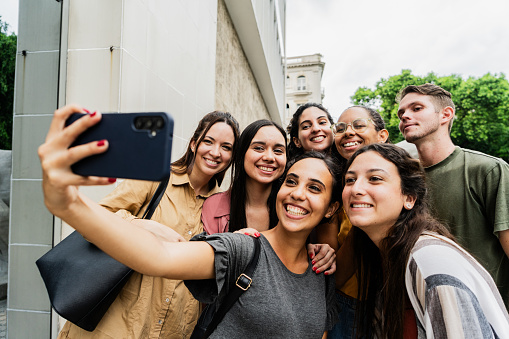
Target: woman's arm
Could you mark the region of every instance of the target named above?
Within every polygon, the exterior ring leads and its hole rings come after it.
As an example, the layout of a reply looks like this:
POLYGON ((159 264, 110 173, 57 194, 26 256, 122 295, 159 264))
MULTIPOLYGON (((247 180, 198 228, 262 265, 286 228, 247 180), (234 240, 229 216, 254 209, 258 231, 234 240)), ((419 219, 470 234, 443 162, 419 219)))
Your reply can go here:
POLYGON ((206 242, 164 242, 149 232, 124 220, 95 203, 78 190, 77 185, 104 185, 115 181, 107 178, 78 176, 72 172, 70 166, 77 161, 90 155, 102 153, 108 149, 108 141, 100 141, 74 147, 68 148, 79 134, 100 121, 101 117, 100 113, 90 114, 65 127, 65 122, 72 113, 85 111, 79 106, 67 106, 56 111, 49 130, 45 143, 39 147, 39 155, 43 172, 43 188, 45 204, 50 211, 76 229, 88 240, 116 259, 137 271, 144 274, 177 279, 206 279, 214 277, 214 251, 206 242))

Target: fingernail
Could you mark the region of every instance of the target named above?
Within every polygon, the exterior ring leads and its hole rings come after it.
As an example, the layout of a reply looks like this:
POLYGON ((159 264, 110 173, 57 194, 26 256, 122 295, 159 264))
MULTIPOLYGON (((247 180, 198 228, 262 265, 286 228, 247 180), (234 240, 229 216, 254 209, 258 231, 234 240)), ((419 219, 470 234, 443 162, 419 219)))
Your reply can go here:
POLYGON ((315 271, 317 275, 318 274, 320 273, 320 270, 317 270, 315 271))
POLYGON ((116 182, 116 178, 108 178, 108 182, 112 183, 116 182))
POLYGON ((105 145, 105 140, 101 140, 97 142, 97 146, 99 146, 100 147, 105 145))
POLYGON ((90 114, 90 111, 88 109, 82 108, 83 110, 84 111, 88 114, 90 114))
POLYGON ((260 237, 260 233, 259 232, 255 232, 254 234, 256 237, 260 237))
POLYGON ((249 235, 249 233, 248 232, 244 232, 245 235, 249 235))
POLYGON ((315 267, 313 267, 313 271, 317 271, 317 268, 315 267))
POLYGON ((313 259, 314 258, 314 254, 312 253, 309 254, 310 259, 313 259))
POLYGON ((330 274, 326 271, 325 273, 324 271, 324 275, 328 275, 330 274))
POLYGON ((94 117, 95 116, 97 112, 95 110, 92 114, 91 112, 89 116, 91 117, 94 117))
POLYGON ((313 260, 312 262, 312 266, 313 265, 317 262, 313 260))

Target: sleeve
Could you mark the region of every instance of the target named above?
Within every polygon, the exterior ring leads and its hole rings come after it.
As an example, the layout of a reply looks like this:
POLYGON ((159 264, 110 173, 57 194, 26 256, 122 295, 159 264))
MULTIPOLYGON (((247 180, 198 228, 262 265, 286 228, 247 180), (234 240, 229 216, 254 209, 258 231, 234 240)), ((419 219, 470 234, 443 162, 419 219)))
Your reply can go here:
POLYGON ((335 293, 335 275, 325 276, 326 290, 326 305, 327 309, 326 330, 328 331, 332 329, 339 319, 339 313, 338 304, 336 300, 335 293))
POLYGON ((509 165, 502 160, 499 160, 497 164, 486 176, 484 185, 485 203, 486 214, 494 228, 493 232, 496 234, 501 231, 508 230, 509 228, 509 209, 507 208, 509 205, 509 165))
POLYGON ((99 204, 110 211, 115 213, 125 219, 130 220, 134 219, 148 203, 155 192, 157 185, 157 183, 149 181, 133 180, 125 180, 119 185, 113 191, 100 201, 99 204))
POLYGON ((252 238, 242 234, 224 233, 209 235, 202 233, 192 238, 191 241, 205 241, 214 249, 215 257, 215 279, 201 280, 187 280, 183 282, 192 294, 194 298, 203 303, 212 303, 216 301, 221 302, 223 298, 227 295, 230 289, 235 283, 237 277, 242 273, 252 257, 254 250, 254 243, 252 238))

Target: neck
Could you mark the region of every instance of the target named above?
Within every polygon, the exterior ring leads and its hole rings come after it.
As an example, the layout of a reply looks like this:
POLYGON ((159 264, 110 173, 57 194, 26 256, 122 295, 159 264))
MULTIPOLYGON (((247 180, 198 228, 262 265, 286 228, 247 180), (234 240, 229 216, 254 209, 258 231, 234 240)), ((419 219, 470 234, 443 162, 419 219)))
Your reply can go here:
POLYGON ((442 161, 448 157, 455 150, 455 146, 450 138, 448 134, 445 136, 435 136, 431 139, 424 139, 416 141, 415 144, 419 155, 419 159, 424 167, 428 167, 436 164, 442 161))
POLYGON ((200 195, 205 194, 209 192, 209 183, 212 178, 212 176, 206 176, 200 173, 200 174, 195 171, 191 170, 191 171, 192 172, 188 173, 190 182, 192 187, 194 188, 195 192, 196 195, 200 195))
POLYGON ((271 192, 272 184, 266 184, 260 183, 248 177, 246 181, 246 204, 252 206, 267 206, 267 201, 271 192))
POLYGON ((289 270, 295 273, 304 273, 308 267, 308 262, 306 246, 306 240, 310 232, 287 232, 279 223, 275 228, 262 232, 271 245, 278 257, 289 270))

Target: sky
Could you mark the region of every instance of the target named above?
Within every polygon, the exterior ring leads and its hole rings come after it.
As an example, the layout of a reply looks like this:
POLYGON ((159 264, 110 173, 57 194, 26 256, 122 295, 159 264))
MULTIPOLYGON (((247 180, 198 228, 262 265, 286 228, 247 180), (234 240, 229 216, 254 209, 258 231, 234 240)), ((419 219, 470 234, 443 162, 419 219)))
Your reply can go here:
POLYGON ((430 0, 426 1, 402 0, 381 1, 377 0, 286 0, 286 52, 288 57, 319 53, 323 55, 325 66, 322 82, 325 91, 324 106, 337 118, 345 108, 351 105, 350 98, 360 86, 374 89, 377 81, 400 73, 404 69, 410 69, 414 75, 423 76, 432 71, 440 76, 458 74, 466 78, 470 76, 479 77, 487 73, 503 73, 509 77, 509 0, 430 0))
MULTIPOLYGON (((424 76, 430 72, 443 76, 458 74, 466 78, 470 76, 479 77, 489 72, 493 74, 505 73, 509 78, 509 0, 430 0, 426 1, 404 0, 349 0, 286 0, 286 56, 296 56, 321 53, 326 64, 321 84, 325 91, 324 105, 335 118, 351 104, 349 99, 359 87, 373 88, 380 79, 400 74, 402 69, 410 69, 414 75, 424 76)), ((0 0, 0 17, 10 25, 10 30, 17 33, 18 17, 18 0, 0 0)))

